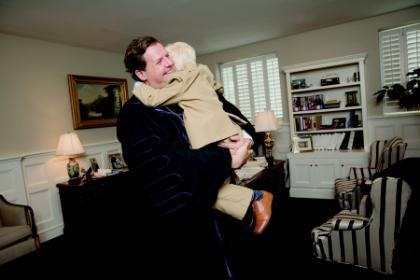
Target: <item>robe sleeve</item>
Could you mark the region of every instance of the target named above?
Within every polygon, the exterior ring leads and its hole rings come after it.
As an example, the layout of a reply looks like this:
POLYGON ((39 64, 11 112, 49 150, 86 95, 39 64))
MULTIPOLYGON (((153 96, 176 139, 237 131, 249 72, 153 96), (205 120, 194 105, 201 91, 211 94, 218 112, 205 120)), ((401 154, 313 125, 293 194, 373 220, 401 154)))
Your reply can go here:
POLYGON ((124 106, 119 116, 117 130, 117 135, 122 147, 123 155, 131 173, 133 185, 139 193, 147 209, 157 217, 166 217, 179 216, 192 211, 209 211, 216 200, 218 190, 222 185, 224 181, 231 173, 231 157, 229 151, 212 145, 196 150, 191 150, 183 137, 185 132, 181 122, 174 116, 163 115, 150 108, 145 106, 133 97, 124 106))

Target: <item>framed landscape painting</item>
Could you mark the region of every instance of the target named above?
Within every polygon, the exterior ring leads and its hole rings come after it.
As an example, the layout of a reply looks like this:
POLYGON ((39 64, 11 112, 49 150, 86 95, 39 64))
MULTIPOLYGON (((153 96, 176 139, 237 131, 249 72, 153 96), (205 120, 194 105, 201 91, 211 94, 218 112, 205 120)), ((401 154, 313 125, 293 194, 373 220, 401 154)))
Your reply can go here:
POLYGON ((123 105, 128 100, 127 83, 126 79, 85 76, 75 75, 68 74, 68 79, 70 94, 73 124, 74 129, 79 129, 103 127, 112 126, 116 125, 118 115, 123 105))

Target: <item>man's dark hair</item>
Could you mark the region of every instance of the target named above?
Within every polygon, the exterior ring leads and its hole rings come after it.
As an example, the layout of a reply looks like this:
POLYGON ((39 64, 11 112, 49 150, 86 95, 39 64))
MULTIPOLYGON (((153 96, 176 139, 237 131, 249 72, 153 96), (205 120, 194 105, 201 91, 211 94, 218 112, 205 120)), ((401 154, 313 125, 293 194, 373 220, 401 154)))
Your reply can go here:
POLYGON ((156 38, 150 36, 140 37, 133 39, 129 45, 126 50, 124 61, 125 66, 127 72, 131 74, 133 79, 140 82, 140 79, 136 76, 135 71, 137 70, 144 71, 146 67, 146 62, 143 57, 143 56, 146 51, 148 47, 159 42, 156 38))

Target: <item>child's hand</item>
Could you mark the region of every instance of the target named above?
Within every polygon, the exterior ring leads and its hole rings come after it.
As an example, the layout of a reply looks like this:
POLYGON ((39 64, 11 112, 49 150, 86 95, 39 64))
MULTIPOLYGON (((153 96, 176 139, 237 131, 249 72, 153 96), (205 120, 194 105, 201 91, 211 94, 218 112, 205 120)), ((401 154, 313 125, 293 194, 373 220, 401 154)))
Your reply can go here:
POLYGON ((239 168, 244 164, 245 164, 249 157, 252 153, 251 146, 251 142, 249 139, 245 139, 243 136, 239 135, 236 135, 229 137, 229 143, 225 143, 224 140, 217 145, 220 147, 229 149, 230 152, 232 157, 232 168, 237 169, 235 168, 239 168))

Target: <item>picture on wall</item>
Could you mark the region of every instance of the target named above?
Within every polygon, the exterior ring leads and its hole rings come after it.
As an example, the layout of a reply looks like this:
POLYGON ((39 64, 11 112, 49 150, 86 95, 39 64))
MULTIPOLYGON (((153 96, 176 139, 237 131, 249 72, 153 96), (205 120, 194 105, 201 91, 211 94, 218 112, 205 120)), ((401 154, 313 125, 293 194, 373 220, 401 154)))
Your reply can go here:
POLYGON ((127 83, 126 79, 110 78, 73 75, 69 74, 68 79, 70 94, 73 124, 74 129, 79 129, 103 127, 112 126, 116 125, 118 115, 123 105, 128 100, 127 83))

